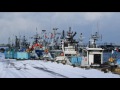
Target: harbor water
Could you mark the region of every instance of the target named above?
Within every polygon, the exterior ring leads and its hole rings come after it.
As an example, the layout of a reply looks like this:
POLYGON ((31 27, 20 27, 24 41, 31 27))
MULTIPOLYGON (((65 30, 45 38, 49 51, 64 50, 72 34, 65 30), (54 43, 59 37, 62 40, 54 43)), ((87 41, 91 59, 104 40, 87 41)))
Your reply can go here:
POLYGON ((116 58, 116 60, 120 59, 120 52, 116 52, 113 54, 110 52, 104 52, 103 55, 103 62, 107 62, 110 57, 112 56, 112 57, 116 58))

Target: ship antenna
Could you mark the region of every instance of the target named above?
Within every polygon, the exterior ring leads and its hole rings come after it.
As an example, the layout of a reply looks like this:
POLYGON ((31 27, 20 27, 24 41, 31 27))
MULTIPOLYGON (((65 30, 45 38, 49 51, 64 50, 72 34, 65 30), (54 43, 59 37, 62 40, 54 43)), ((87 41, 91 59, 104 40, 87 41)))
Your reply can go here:
POLYGON ((36 28, 36 35, 37 33, 37 26, 36 28))
POLYGON ((99 34, 99 30, 98 23, 97 21, 97 26, 98 32, 99 34))

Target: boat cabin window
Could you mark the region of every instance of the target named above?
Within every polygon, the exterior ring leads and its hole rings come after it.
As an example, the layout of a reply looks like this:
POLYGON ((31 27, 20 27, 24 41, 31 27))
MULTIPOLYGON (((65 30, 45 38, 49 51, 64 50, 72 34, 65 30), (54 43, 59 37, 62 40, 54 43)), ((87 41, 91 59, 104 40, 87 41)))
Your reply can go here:
POLYGON ((54 48, 51 46, 49 46, 49 50, 52 50, 54 48))
POLYGON ((68 47, 68 43, 64 43, 64 47, 68 47))
POLYGON ((71 54, 65 54, 65 56, 71 56, 71 54))
POLYGON ((66 54, 64 55, 69 57, 70 56, 77 56, 73 54, 71 54, 73 55, 69 54, 66 54))

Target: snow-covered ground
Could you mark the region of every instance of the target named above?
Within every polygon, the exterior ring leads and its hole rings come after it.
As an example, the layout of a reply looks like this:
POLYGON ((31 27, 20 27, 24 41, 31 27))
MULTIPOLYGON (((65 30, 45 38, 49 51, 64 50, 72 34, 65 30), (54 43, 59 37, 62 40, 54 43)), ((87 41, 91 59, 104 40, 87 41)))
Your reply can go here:
POLYGON ((73 67, 69 65, 58 64, 54 62, 49 62, 34 60, 17 61, 15 60, 0 60, 0 78, 120 78, 120 75, 118 75, 110 73, 105 73, 95 69, 87 69, 87 70, 80 68, 77 67, 73 67))

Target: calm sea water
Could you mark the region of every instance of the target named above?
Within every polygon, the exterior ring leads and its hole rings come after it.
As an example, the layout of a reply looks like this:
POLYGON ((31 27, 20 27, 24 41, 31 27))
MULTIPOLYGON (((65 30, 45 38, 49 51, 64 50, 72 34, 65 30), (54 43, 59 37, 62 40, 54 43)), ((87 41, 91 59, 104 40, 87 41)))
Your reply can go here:
POLYGON ((113 54, 110 53, 112 52, 104 52, 103 57, 103 62, 109 61, 108 60, 111 56, 116 58, 117 59, 115 60, 120 59, 120 52, 116 52, 113 54))

